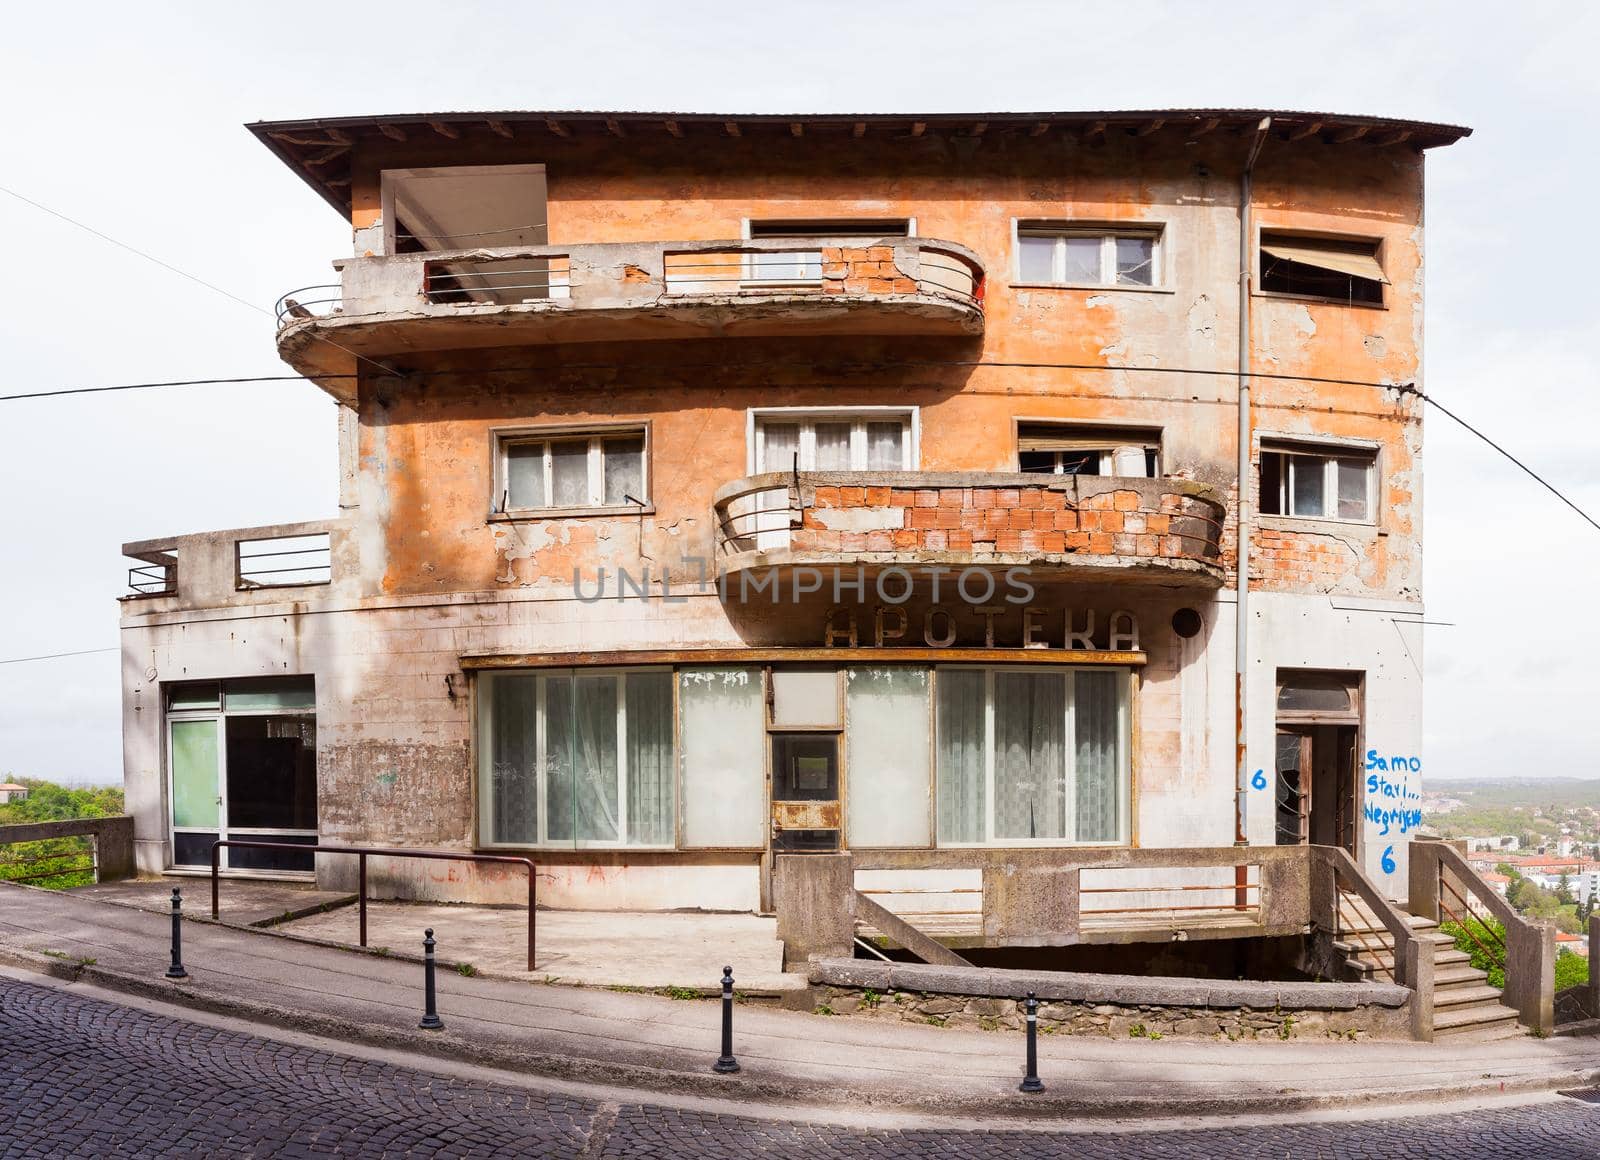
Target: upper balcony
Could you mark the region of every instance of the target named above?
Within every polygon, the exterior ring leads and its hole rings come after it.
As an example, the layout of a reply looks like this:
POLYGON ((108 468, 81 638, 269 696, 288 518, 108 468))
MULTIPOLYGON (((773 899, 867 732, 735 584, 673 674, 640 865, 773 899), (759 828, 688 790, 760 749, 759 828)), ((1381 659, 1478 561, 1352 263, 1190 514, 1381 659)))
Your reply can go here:
MULTIPOLYGON (((753 336, 878 335, 977 335, 983 330, 984 268, 975 253, 955 243, 912 237, 873 239, 816 236, 735 241, 617 243, 570 246, 520 246, 354 258, 339 263, 342 283, 293 291, 278 304, 280 356, 307 377, 353 374, 358 358, 379 358, 396 352, 593 341, 753 336)), ((351 394, 350 380, 332 379, 322 385, 337 397, 351 394)))
POLYGON ((247 605, 318 602, 332 595, 348 595, 357 571, 353 568, 355 545, 347 521, 326 520, 198 533, 124 544, 122 553, 132 561, 128 573, 128 592, 121 597, 128 614, 247 605))
POLYGON ((849 472, 779 472, 740 479, 721 488, 715 498, 719 577, 746 570, 796 566, 885 568, 924 565, 956 567, 1027 567, 1058 578, 1101 580, 1141 577, 1160 584, 1220 587, 1224 578, 1220 540, 1226 508, 1212 487, 1182 479, 999 473, 849 472))

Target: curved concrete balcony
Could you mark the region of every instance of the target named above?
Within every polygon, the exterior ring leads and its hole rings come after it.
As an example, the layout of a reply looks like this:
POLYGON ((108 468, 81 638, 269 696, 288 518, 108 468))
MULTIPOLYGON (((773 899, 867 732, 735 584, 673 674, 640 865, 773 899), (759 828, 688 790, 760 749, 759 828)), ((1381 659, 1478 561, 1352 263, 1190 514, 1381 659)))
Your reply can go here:
POLYGON ((1213 487, 1175 478, 1098 477, 978 472, 974 473, 879 472, 770 473, 737 480, 721 488, 715 497, 719 577, 750 569, 855 566, 1029 567, 1041 575, 1100 580, 1143 578, 1155 583, 1219 587, 1224 579, 1220 541, 1225 509, 1213 487))
MULTIPOLYGON (((304 288, 280 299, 278 345, 283 359, 311 378, 352 373, 359 358, 414 351, 574 342, 745 336, 842 335, 975 335, 983 330, 984 271, 978 256, 957 243, 895 236, 879 240, 819 236, 738 241, 624 243, 462 250, 347 259, 340 264, 341 285, 304 288)), ((336 395, 349 390, 336 380, 322 384, 336 395)))

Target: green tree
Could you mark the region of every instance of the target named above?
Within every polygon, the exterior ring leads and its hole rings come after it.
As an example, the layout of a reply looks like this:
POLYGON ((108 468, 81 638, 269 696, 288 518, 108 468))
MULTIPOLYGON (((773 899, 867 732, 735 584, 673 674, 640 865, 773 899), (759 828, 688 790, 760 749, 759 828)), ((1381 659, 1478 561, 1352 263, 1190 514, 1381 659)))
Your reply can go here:
MULTIPOLYGON (((38 887, 63 888, 92 883, 92 841, 86 837, 71 837, 0 845, 0 880, 25 880, 38 887)), ((42 779, 24 778, 14 779, 29 790, 27 799, 0 805, 0 824, 55 821, 120 814, 124 809, 124 796, 121 787, 67 788, 42 779)))

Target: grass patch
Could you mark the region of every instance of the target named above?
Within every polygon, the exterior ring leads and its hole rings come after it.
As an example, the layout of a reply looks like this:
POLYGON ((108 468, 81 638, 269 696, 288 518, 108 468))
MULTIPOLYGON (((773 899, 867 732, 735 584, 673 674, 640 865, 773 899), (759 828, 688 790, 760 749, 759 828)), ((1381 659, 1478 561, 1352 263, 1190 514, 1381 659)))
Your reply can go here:
POLYGON ((458 962, 455 967, 456 972, 464 977, 475 977, 478 973, 477 969, 471 962, 458 962))

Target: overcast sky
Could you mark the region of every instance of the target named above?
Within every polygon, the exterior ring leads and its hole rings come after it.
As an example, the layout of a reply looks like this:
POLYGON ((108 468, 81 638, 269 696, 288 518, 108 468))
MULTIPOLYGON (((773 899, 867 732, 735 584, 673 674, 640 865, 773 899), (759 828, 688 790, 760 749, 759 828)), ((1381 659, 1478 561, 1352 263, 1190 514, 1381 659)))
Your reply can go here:
MULTIPOLYGON (((1600 88, 1600 16, 1587 5, 1420 4, 1238 5, 960 2, 483 4, 390 2, 377 7, 40 3, 8 10, 0 92, 6 112, 0 184, 158 256, 256 305, 251 310, 1 194, 0 219, 9 255, 0 304, 0 393, 146 380, 278 373, 269 308, 283 291, 329 279, 331 259, 350 250, 346 224, 240 127, 246 120, 414 111, 563 108, 762 112, 1047 110, 1212 106, 1329 110, 1465 123, 1475 135, 1428 156, 1426 388, 1531 463, 1590 512, 1600 512, 1600 330, 1590 278, 1600 269, 1600 233, 1586 226, 1600 176, 1588 122, 1600 88)), ((0 404, 0 660, 115 646, 125 540, 335 515, 334 404, 308 383, 176 389, 0 404)), ((1426 578, 1427 628, 1425 758, 1428 776, 1600 775, 1586 723, 1600 716, 1600 533, 1436 412, 1426 432, 1426 578)), ((0 666, 0 773, 113 783, 121 778, 118 661, 112 652, 0 666)))

